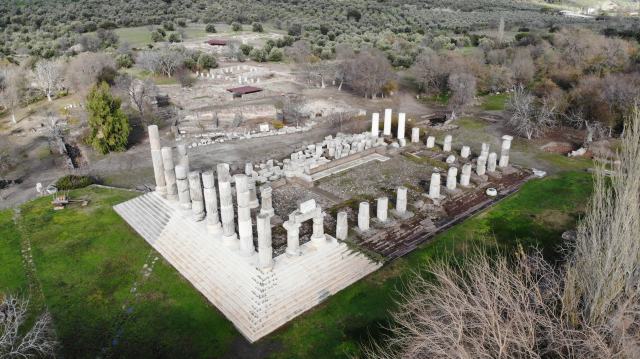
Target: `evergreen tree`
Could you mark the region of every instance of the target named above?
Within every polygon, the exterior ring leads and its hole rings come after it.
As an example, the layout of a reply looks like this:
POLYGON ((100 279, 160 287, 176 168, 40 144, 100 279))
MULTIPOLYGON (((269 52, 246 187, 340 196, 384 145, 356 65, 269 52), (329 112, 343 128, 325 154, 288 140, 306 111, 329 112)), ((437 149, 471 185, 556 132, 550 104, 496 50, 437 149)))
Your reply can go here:
POLYGON ((128 136, 130 132, 129 119, 120 109, 122 100, 113 96, 110 91, 109 85, 103 82, 101 86, 94 85, 87 96, 87 103, 86 108, 89 113, 89 120, 88 122, 91 132, 88 142, 103 154, 113 151, 126 151, 126 147, 128 140, 128 136))

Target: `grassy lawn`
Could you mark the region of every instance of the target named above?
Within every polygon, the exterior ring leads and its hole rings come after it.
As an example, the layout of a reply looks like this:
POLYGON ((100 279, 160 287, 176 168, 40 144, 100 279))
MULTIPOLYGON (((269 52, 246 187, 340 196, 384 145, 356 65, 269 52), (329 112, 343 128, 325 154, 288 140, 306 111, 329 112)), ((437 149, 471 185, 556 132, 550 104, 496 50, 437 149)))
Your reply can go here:
MULTIPOLYGON (((49 196, 23 205, 20 220, 31 241, 33 257, 56 328, 58 336, 63 345, 60 354, 67 358, 94 358, 104 355, 121 358, 219 358, 230 354, 233 340, 242 338, 235 328, 170 265, 166 262, 111 209, 113 205, 137 196, 137 193, 91 187, 70 192, 71 197, 91 199, 89 206, 72 205, 61 211, 53 211, 49 196), (145 264, 153 267, 146 282, 141 270, 145 264), (138 294, 130 293, 134 283, 138 294)), ((389 320, 389 311, 395 308, 394 300, 413 271, 422 267, 428 258, 437 258, 449 252, 459 256, 473 244, 496 245, 509 252, 518 244, 541 247, 548 258, 555 259, 562 230, 574 228, 592 189, 592 175, 582 172, 561 172, 553 176, 529 181, 518 193, 434 239, 406 257, 398 260, 340 292, 255 345, 281 343, 281 350, 268 358, 344 358, 359 353, 358 345, 386 334, 382 327, 389 320)), ((20 255, 21 238, 12 221, 12 212, 3 210, 0 214, 0 270, 4 288, 17 288, 27 286, 20 255)))
MULTIPOLYGON (((141 27, 119 28, 115 30, 116 34, 119 36, 120 40, 126 40, 130 41, 131 45, 136 46, 151 44, 155 44, 151 39, 149 30, 144 26, 141 27)), ((205 37, 206 33, 204 29, 190 28, 185 28, 187 39, 184 40, 191 40, 205 37)), ((176 31, 166 31, 167 35, 166 38, 168 38, 169 34, 176 31)))
POLYGON ((488 96, 484 98, 482 104, 480 105, 484 110, 489 111, 504 110, 504 102, 508 99, 508 94, 502 93, 503 94, 488 96))

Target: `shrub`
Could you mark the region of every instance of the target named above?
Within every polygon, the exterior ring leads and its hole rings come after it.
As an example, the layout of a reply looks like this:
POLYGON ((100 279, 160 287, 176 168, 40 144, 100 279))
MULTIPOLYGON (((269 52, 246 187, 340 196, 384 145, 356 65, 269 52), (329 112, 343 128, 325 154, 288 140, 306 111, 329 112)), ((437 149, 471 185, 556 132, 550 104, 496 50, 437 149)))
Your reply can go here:
POLYGON ((268 59, 270 61, 276 62, 281 61, 284 55, 284 52, 280 49, 276 47, 275 47, 273 48, 272 48, 269 54, 268 59))
POLYGON ((180 42, 180 36, 176 33, 171 33, 169 36, 168 40, 173 43, 178 42, 180 42))
POLYGON ((218 67, 217 60, 214 56, 207 53, 201 53, 199 57, 198 58, 198 63, 201 68, 202 69, 206 69, 218 67))
POLYGON ((251 45, 246 44, 242 44, 241 47, 241 49, 244 54, 244 55, 249 56, 250 52, 253 50, 253 46, 251 45))
POLYGON ((237 22, 233 22, 232 25, 232 30, 235 31, 242 31, 242 26, 241 24, 237 22))
POLYGON ((258 49, 254 48, 250 53, 249 56, 252 60, 259 62, 265 62, 267 59, 268 53, 263 49, 258 49))
POLYGON ((151 31, 151 37, 152 41, 157 42, 162 41, 164 37, 160 31, 156 30, 155 29, 152 33, 151 31))
POLYGON ((254 22, 252 25, 252 31, 255 32, 263 32, 263 26, 262 24, 258 22, 254 22))
POLYGON ((284 127, 284 124, 281 122, 273 121, 275 122, 271 122, 271 125, 273 125, 275 129, 280 129, 284 127))
POLYGON ((57 180, 55 184, 56 188, 60 190, 67 190, 78 189, 86 187, 93 184, 93 180, 88 177, 71 175, 65 175, 57 180))
POLYGON ((523 39, 527 38, 529 35, 529 33, 520 33, 515 35, 515 40, 517 41, 521 41, 523 39))
POLYGON ((129 68, 131 67, 133 63, 129 55, 124 54, 120 54, 122 55, 119 55, 115 58, 116 62, 120 68, 129 68))
POLYGON ((215 33, 217 32, 215 26, 212 24, 207 24, 205 28, 205 31, 208 33, 215 33))

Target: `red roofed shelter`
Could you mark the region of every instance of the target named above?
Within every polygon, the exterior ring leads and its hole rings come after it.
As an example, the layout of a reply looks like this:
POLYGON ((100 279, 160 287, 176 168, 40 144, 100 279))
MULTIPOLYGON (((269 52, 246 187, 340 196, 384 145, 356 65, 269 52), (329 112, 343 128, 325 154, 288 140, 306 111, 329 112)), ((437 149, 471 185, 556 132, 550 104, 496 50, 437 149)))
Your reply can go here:
POLYGON ((209 40, 204 43, 206 43, 213 46, 226 46, 227 42, 228 41, 220 40, 209 40))
POLYGON ((240 87, 228 89, 226 90, 235 93, 236 94, 240 95, 253 93, 263 91, 263 90, 264 89, 250 86, 243 86, 245 87, 240 87))

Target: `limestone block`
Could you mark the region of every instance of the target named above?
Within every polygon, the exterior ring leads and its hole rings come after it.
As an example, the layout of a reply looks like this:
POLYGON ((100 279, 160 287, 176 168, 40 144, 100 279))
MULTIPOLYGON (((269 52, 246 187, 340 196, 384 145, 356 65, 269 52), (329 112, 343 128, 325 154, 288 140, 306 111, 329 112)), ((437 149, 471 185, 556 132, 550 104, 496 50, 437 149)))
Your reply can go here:
POLYGON ((501 138, 503 139, 502 148, 503 149, 510 149, 510 145, 512 140, 513 140, 513 136, 508 135, 505 135, 501 138))
POLYGON ((373 113, 372 116, 372 130, 371 130, 373 138, 374 137, 378 137, 379 129, 379 113, 373 113))
POLYGON ((448 170, 446 186, 448 190, 455 190, 456 188, 456 184, 457 178, 456 180, 458 169, 455 167, 453 167, 448 170))
POLYGON ((455 163, 456 159, 454 155, 451 155, 447 157, 446 162, 447 164, 451 164, 455 163))
POLYGON ((397 141, 399 141, 399 147, 405 147, 406 145, 406 140, 405 138, 401 138, 397 141))
POLYGON ((482 145, 482 149, 480 155, 481 156, 488 157, 489 152, 490 148, 490 142, 483 142, 482 145))
POLYGON ((262 199, 262 204, 261 213, 268 214, 269 216, 273 216, 274 214, 274 210, 272 206, 272 188, 267 185, 263 185, 260 190, 262 199))
POLYGON ((348 220, 347 213, 343 211, 344 212, 339 212, 337 215, 336 234, 336 238, 341 239, 339 240, 344 240, 347 238, 348 230, 348 220))
POLYGON ((301 213, 306 214, 311 212, 315 210, 316 208, 316 203, 314 199, 305 199, 298 204, 298 209, 301 213))
POLYGON ((432 148, 435 147, 435 137, 433 136, 429 136, 427 139, 426 143, 426 147, 428 148, 432 148))
POLYGON ((504 168, 508 166, 509 162, 509 151, 511 150, 503 148, 501 151, 501 155, 499 164, 500 168, 504 168))
POLYGON ((246 163, 245 166, 245 175, 248 176, 252 176, 253 172, 253 167, 252 163, 246 163))
POLYGON ((472 169, 472 165, 470 164, 465 164, 462 168, 462 173, 460 179, 460 185, 466 187, 468 187, 470 183, 470 177, 472 169))

